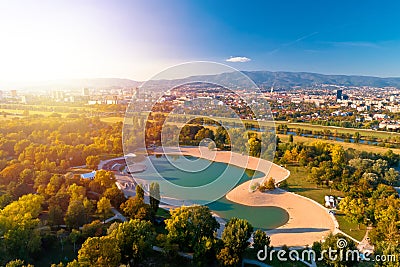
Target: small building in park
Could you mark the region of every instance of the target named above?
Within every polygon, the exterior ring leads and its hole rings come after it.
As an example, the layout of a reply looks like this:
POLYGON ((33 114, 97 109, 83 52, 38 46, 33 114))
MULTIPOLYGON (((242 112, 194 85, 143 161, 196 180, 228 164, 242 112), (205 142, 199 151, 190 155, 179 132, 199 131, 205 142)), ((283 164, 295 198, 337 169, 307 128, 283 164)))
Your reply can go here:
POLYGON ((79 176, 83 179, 88 179, 93 180, 95 176, 96 172, 97 171, 93 171, 91 172, 82 174, 79 176))

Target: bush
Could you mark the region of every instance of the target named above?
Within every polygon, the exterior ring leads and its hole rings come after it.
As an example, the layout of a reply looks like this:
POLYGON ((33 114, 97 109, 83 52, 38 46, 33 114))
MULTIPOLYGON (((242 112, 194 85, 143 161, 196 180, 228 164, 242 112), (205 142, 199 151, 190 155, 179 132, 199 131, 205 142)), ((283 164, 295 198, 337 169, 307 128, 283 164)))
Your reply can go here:
POLYGON ((253 192, 254 191, 258 188, 259 188, 260 184, 257 182, 253 184, 252 184, 250 188, 253 192))
POLYGON ((275 180, 271 177, 267 180, 269 181, 264 182, 263 184, 259 186, 259 190, 262 192, 266 191, 267 190, 274 190, 276 188, 275 185, 275 180))

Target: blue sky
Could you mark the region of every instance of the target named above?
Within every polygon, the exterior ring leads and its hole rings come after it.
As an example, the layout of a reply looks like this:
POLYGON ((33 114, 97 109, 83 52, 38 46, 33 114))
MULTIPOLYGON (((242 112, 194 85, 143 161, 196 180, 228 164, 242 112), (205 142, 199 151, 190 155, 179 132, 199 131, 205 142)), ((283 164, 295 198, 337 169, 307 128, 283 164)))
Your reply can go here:
POLYGON ((0 1, 0 29, 2 33, 0 49, 0 69, 3 81, 21 81, 103 77, 117 77, 144 80, 172 65, 194 60, 206 60, 225 63, 242 70, 265 70, 306 71, 331 74, 354 74, 384 76, 400 76, 400 1, 316 1, 228 1, 206 0, 192 1, 188 0, 104 1, 50 1, 0 1), (229 57, 247 58, 247 62, 226 62, 229 57))

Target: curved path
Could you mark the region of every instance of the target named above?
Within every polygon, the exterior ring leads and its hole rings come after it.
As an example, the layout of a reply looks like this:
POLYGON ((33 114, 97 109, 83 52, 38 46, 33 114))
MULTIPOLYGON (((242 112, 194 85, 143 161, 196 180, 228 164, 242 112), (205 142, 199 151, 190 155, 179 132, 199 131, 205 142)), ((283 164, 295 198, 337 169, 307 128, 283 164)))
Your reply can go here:
POLYGON ((291 173, 287 170, 266 160, 230 152, 228 151, 209 151, 208 148, 190 147, 182 147, 178 150, 169 148, 162 151, 154 151, 157 153, 168 153, 189 155, 203 158, 219 162, 229 163, 243 168, 247 168, 260 171, 266 173, 266 177, 256 179, 252 181, 248 181, 238 186, 229 192, 226 196, 228 200, 244 205, 251 206, 275 206, 285 209, 289 215, 289 221, 284 225, 275 229, 267 231, 267 234, 271 236, 271 244, 276 247, 284 245, 291 246, 311 246, 314 241, 319 241, 335 230, 335 226, 334 219, 329 215, 328 210, 318 203, 305 197, 279 189, 264 193, 257 190, 253 192, 249 189, 251 184, 255 182, 261 182, 267 177, 273 177, 277 183, 288 178, 291 173))

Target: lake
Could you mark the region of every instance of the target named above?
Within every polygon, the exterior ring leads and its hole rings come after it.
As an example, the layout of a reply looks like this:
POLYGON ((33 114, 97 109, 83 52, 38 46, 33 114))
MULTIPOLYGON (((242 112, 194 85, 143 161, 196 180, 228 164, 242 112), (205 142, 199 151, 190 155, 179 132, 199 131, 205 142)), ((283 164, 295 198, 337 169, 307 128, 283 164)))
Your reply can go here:
POLYGON ((148 157, 144 162, 147 167, 146 171, 134 175, 135 177, 146 180, 147 184, 153 181, 160 183, 161 195, 170 197, 188 199, 196 199, 195 203, 202 204, 201 200, 206 200, 205 196, 211 195, 215 192, 223 192, 223 195, 216 200, 210 203, 206 202, 210 209, 226 220, 236 217, 248 220, 255 228, 264 229, 266 230, 276 228, 286 223, 289 218, 287 211, 278 207, 251 207, 232 202, 226 199, 224 195, 232 188, 251 179, 253 177, 258 178, 263 176, 263 173, 251 170, 245 170, 236 166, 219 162, 213 162, 205 159, 189 156, 153 155, 148 157), (187 191, 198 188, 195 192, 210 186, 197 196, 195 193, 187 193, 187 191))

